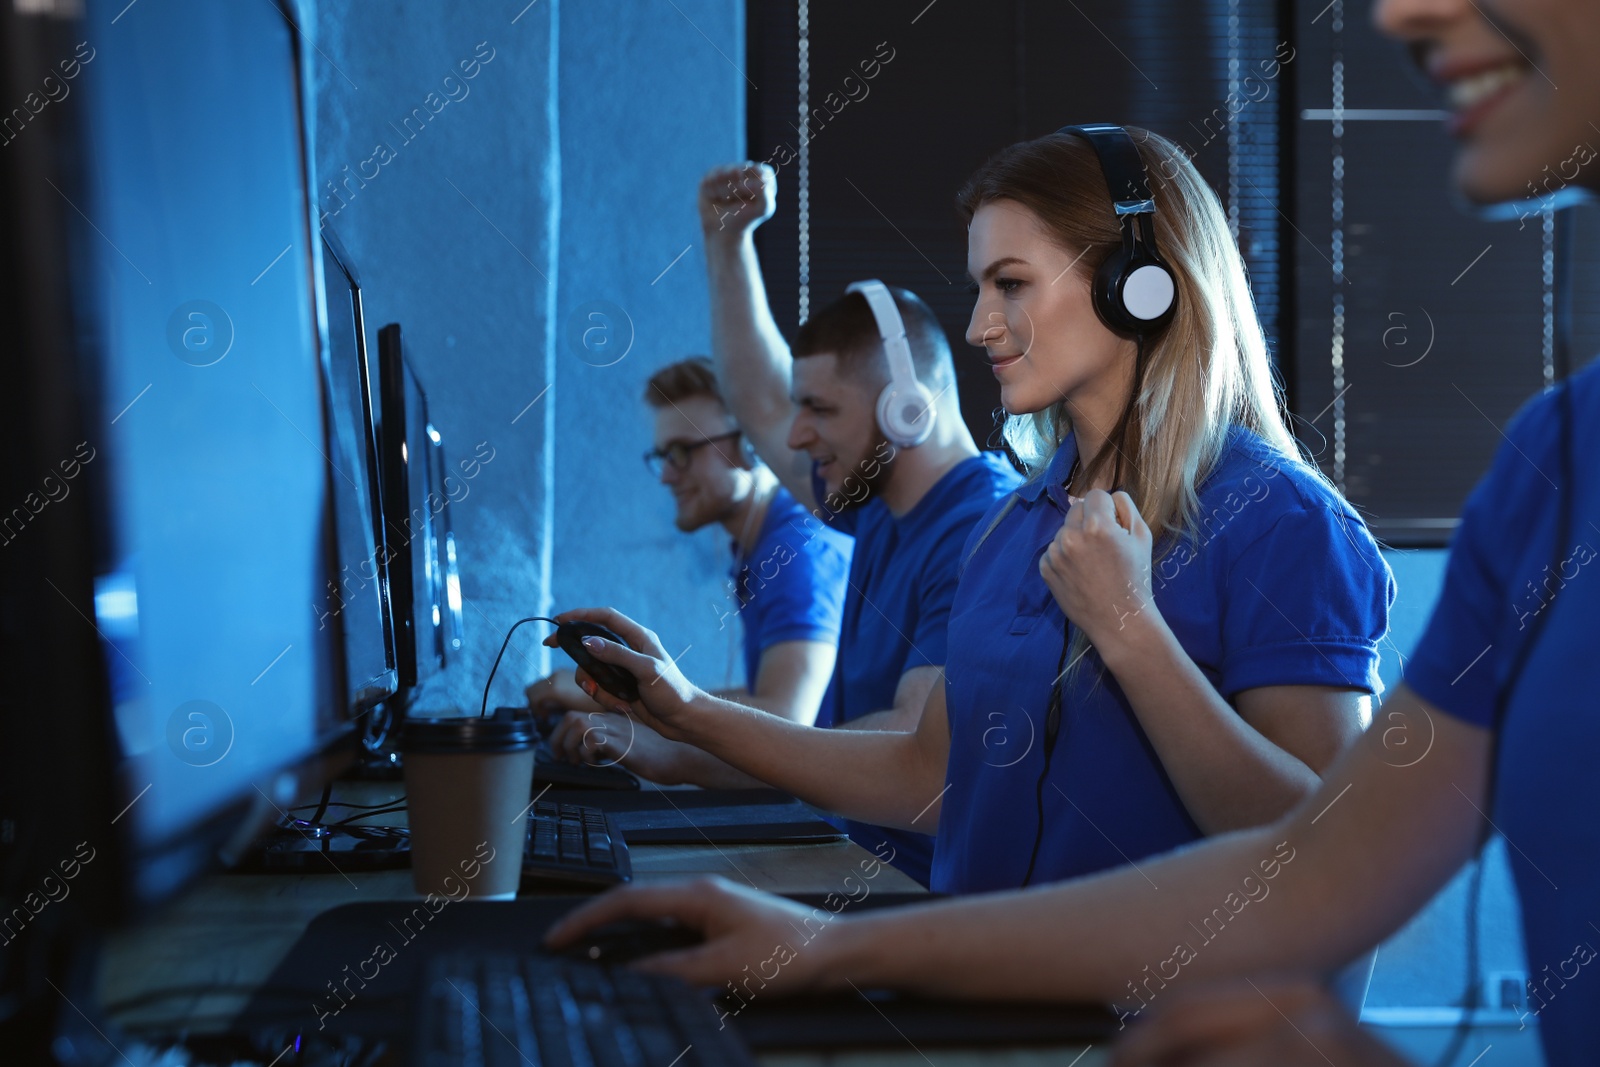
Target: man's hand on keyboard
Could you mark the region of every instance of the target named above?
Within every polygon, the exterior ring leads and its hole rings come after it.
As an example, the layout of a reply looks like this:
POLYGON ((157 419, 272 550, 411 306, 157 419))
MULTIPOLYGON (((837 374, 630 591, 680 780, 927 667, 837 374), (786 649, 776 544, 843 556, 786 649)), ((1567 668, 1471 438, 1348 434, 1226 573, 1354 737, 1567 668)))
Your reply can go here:
POLYGON ((583 691, 576 680, 574 671, 570 667, 551 674, 528 685, 524 690, 530 708, 540 715, 559 714, 569 711, 584 711, 599 710, 599 705, 583 691))
MULTIPOLYGON (((632 965, 643 971, 675 975, 699 986, 716 987, 756 974, 762 981, 761 995, 791 994, 832 984, 843 987, 846 975, 826 962, 846 936, 843 928, 851 922, 828 908, 809 908, 714 876, 679 882, 629 886, 610 891, 566 915, 546 933, 546 946, 556 951, 578 940, 587 931, 619 921, 671 919, 702 932, 706 940, 699 945, 648 956, 632 965)), ((848 906, 848 899, 840 896, 841 910, 848 906)))
POLYGON ((680 742, 669 741, 650 728, 628 716, 600 711, 585 712, 571 711, 564 716, 550 735, 549 743, 555 756, 570 763, 606 766, 620 764, 642 778, 663 785, 683 784, 691 780, 692 747, 680 742))

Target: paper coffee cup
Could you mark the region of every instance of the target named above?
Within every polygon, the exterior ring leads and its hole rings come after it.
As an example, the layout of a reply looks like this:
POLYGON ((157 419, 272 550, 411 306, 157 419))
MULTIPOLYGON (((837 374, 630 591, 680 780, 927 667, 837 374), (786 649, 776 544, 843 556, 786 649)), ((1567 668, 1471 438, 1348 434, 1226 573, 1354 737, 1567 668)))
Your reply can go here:
POLYGON ((513 900, 519 884, 538 734, 531 711, 505 708, 488 717, 408 718, 401 727, 400 746, 403 754, 414 886, 420 894, 459 900, 513 900))

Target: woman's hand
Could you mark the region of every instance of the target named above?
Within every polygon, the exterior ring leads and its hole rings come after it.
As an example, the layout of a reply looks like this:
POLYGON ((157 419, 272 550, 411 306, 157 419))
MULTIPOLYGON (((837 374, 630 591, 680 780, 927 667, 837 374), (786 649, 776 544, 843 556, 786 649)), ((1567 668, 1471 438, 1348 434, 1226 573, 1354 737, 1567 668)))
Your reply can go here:
MULTIPOLYGON (((621 669, 634 676, 641 698, 631 704, 601 688, 581 668, 575 674, 577 685, 602 708, 637 719, 665 738, 676 741, 689 740, 686 729, 694 712, 694 703, 708 696, 685 678, 665 651, 656 634, 613 609, 597 608, 565 612, 557 616, 558 623, 584 621, 602 624, 624 640, 626 647, 597 637, 584 638, 583 646, 595 659, 621 669)), ((553 633, 544 642, 547 646, 558 647, 553 633)))
POLYGON ((1152 535, 1127 492, 1111 494, 1095 488, 1069 510, 1061 528, 1040 559, 1040 572, 1066 617, 1084 633, 1104 658, 1117 641, 1129 636, 1130 627, 1154 621, 1157 612, 1151 594, 1152 535))
POLYGON ((611 891, 567 914, 546 933, 545 944, 556 951, 580 940, 585 931, 624 920, 671 920, 703 933, 703 944, 648 956, 632 965, 642 971, 676 975, 695 985, 714 987, 756 974, 762 981, 761 994, 789 994, 830 985, 843 986, 847 977, 837 966, 830 966, 824 952, 839 942, 845 920, 829 910, 808 908, 766 893, 733 884, 717 876, 682 882, 630 886, 611 891))
POLYGON ((682 742, 670 741, 630 716, 598 711, 568 712, 556 726, 549 739, 553 754, 567 762, 606 766, 619 764, 643 778, 662 785, 684 784, 690 781, 688 755, 696 750, 682 742))
POLYGON ((1407 1062, 1357 1025, 1355 1018, 1320 984, 1307 980, 1259 980, 1176 993, 1153 1004, 1150 1018, 1139 1023, 1114 1047, 1111 1067, 1320 1067, 1333 1062, 1343 1067, 1407 1067, 1407 1062))

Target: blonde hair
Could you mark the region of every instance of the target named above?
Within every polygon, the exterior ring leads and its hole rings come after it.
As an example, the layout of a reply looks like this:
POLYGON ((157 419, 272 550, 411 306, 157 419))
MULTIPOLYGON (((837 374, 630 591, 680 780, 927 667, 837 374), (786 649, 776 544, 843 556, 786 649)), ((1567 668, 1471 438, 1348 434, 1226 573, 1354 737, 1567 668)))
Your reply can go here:
MULTIPOLYGON (((1142 368, 1126 415, 1098 455, 1080 458, 1088 485, 1108 463, 1120 461, 1124 487, 1152 530, 1158 558, 1197 530, 1200 505, 1196 489, 1221 460, 1232 424, 1253 430, 1287 461, 1301 462, 1299 447, 1288 429, 1243 262, 1218 199, 1182 150, 1161 136, 1129 126, 1156 200, 1156 245, 1177 280, 1177 309, 1171 322, 1142 346, 1142 368)), ((1053 134, 1006 148, 987 161, 962 189, 957 202, 968 223, 981 205, 1006 199, 1030 210, 1056 241, 1073 254, 1089 249, 1073 269, 1087 282, 1122 239, 1098 156, 1085 140, 1069 134, 1053 134)), ((1064 401, 1044 410, 1006 419, 1004 439, 1036 478, 1073 427, 1064 401)), ((1076 662, 1086 646, 1080 632, 1069 660, 1076 662)))

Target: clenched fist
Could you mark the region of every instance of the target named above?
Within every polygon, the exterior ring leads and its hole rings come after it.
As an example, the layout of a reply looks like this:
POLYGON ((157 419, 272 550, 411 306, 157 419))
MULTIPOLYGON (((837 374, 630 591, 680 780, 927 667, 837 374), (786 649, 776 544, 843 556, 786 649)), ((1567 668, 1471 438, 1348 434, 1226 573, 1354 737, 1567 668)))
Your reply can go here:
POLYGON ((772 216, 776 208, 776 172, 765 163, 744 162, 714 168, 704 176, 699 187, 698 204, 701 222, 707 241, 737 241, 772 216))
POLYGON ((1129 495, 1121 490, 1113 494, 1095 488, 1069 510, 1062 526, 1040 560, 1041 575, 1068 619, 1083 632, 1104 658, 1108 649, 1137 622, 1148 622, 1155 611, 1151 597, 1152 534, 1129 495))

